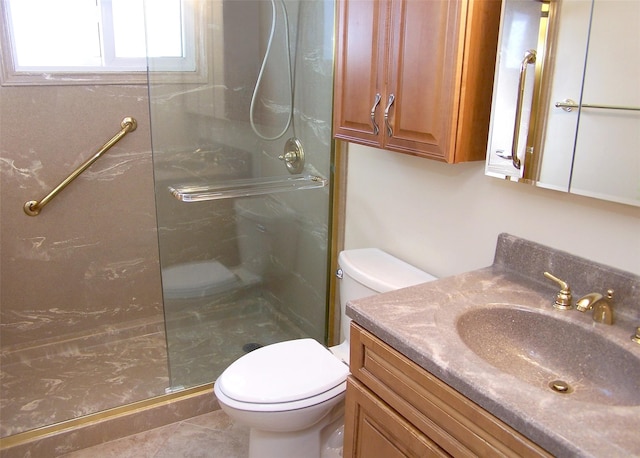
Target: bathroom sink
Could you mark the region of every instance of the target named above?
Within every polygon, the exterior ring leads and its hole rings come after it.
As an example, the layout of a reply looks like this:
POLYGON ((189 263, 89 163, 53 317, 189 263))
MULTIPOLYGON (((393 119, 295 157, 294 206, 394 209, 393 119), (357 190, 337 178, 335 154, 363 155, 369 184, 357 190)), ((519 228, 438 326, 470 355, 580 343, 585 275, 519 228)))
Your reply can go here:
POLYGON ((534 386, 555 392, 562 396, 581 401, 616 406, 631 406, 640 405, 640 352, 635 354, 585 326, 548 315, 536 310, 513 306, 500 305, 468 310, 459 316, 456 325, 458 333, 465 345, 481 358, 496 368, 534 386))

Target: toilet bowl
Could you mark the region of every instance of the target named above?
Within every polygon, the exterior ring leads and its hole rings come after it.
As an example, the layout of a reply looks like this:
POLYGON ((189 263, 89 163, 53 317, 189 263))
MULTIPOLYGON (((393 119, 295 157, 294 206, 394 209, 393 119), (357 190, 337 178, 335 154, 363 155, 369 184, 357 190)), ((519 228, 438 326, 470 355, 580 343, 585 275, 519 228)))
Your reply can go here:
POLYGON ((434 280, 434 277, 378 249, 343 250, 339 257, 341 324, 341 344, 328 349, 313 339, 296 339, 266 346, 240 357, 222 373, 214 385, 214 392, 223 410, 233 419, 250 427, 250 458, 318 457, 327 458, 340 456, 341 450, 336 450, 335 443, 343 425, 344 399, 348 370, 348 329, 350 320, 345 313, 347 301, 434 280))
POLYGON ((313 339, 306 338, 282 342, 266 346, 252 352, 237 360, 229 366, 214 388, 219 401, 228 407, 236 410, 240 416, 250 414, 253 418, 252 422, 260 429, 272 431, 292 431, 305 429, 314 424, 324 416, 323 411, 339 401, 344 392, 348 367, 337 359, 323 346, 313 339), (258 372, 261 376, 255 377, 258 372))

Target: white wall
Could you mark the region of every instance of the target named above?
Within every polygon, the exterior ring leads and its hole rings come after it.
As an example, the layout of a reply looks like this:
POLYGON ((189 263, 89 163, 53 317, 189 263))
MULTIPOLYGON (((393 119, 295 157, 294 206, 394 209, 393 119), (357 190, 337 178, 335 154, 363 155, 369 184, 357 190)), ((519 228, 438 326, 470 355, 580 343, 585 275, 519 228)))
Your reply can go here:
POLYGON ((582 197, 484 176, 484 162, 450 165, 397 153, 351 144, 348 149, 347 201, 345 231, 345 248, 376 246, 439 277, 452 275, 492 264, 497 235, 505 232, 640 275, 640 208, 582 197))

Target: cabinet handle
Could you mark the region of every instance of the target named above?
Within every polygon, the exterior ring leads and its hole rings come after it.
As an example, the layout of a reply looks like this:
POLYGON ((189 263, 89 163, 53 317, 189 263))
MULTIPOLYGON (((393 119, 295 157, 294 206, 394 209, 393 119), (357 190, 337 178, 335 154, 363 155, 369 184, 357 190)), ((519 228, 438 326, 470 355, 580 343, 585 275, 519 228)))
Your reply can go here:
POLYGON ((526 74, 528 65, 536 62, 536 50, 526 50, 521 66, 517 97, 516 102, 516 113, 514 125, 514 130, 512 144, 512 161, 515 168, 519 170, 521 167, 521 162, 517 156, 518 142, 518 136, 521 122, 524 88, 525 90, 526 74))
POLYGON ((375 111, 381 100, 381 95, 380 93, 376 93, 374 103, 371 109, 370 116, 373 129, 373 134, 377 136, 379 132, 379 128, 375 120, 375 111))
POLYGON ((392 138, 393 134, 393 130, 389 121, 389 111, 395 100, 395 97, 393 93, 389 95, 389 96, 386 108, 385 107, 384 117, 385 123, 387 130, 387 136, 392 138))

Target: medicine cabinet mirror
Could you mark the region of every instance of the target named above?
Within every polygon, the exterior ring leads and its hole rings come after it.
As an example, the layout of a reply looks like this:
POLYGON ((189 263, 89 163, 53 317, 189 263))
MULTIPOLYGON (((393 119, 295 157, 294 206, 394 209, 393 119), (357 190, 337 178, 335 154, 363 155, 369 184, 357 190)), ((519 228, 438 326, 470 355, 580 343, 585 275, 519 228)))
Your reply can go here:
POLYGON ((640 206, 640 68, 640 2, 621 0, 560 0, 551 2, 508 0, 503 3, 486 170, 487 175, 547 188, 631 205, 640 206))

